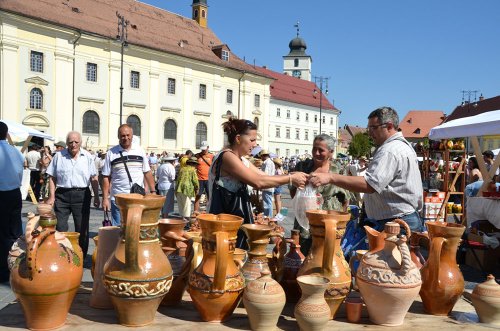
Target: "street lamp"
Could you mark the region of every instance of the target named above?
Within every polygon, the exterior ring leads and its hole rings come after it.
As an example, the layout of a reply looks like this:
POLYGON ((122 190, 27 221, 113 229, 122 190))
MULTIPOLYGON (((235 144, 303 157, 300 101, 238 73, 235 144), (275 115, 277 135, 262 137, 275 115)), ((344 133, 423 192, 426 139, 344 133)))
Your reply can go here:
MULTIPOLYGON (((328 95, 328 83, 329 77, 325 77, 321 76, 317 77, 318 76, 314 76, 314 78, 316 86, 317 86, 319 82, 320 94, 320 98, 319 113, 320 121, 319 130, 319 134, 322 134, 322 102, 323 88, 323 84, 325 84, 325 94, 328 95)), ((316 90, 313 91, 316 93, 316 90)))
POLYGON ((123 67, 124 47, 128 46, 127 39, 127 27, 130 22, 123 17, 125 16, 120 15, 117 10, 116 15, 118 18, 118 30, 117 39, 121 44, 121 72, 120 95, 120 115, 119 113, 120 121, 120 126, 122 123, 123 101, 123 67))

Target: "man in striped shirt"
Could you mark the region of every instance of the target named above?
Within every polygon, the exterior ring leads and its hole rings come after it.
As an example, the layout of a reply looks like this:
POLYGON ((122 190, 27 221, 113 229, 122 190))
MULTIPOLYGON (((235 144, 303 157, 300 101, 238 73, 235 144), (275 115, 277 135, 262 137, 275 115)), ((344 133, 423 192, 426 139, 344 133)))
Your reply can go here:
POLYGON ((315 186, 324 185, 330 183, 351 191, 365 193, 364 199, 367 217, 383 223, 400 217, 407 222, 412 231, 423 231, 423 223, 420 215, 423 205, 423 191, 417 157, 413 148, 398 130, 399 119, 395 110, 389 107, 382 107, 372 111, 368 117, 368 125, 367 129, 377 148, 364 176, 356 177, 345 176, 337 174, 311 174, 310 182, 315 186))

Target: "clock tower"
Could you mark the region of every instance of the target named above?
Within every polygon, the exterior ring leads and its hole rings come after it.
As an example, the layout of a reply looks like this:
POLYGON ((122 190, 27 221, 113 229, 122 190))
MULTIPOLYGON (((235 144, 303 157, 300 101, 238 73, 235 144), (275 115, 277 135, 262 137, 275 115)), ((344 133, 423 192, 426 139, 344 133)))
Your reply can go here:
POLYGON ((305 80, 311 81, 311 72, 312 60, 311 56, 307 55, 305 51, 307 47, 305 40, 299 37, 299 22, 295 26, 297 30, 297 34, 295 38, 290 41, 289 45, 290 51, 288 55, 283 56, 284 63, 283 70, 285 74, 305 80))
POLYGON ((208 9, 207 0, 193 0, 192 7, 192 19, 196 21, 202 27, 206 28, 207 26, 207 19, 208 9))

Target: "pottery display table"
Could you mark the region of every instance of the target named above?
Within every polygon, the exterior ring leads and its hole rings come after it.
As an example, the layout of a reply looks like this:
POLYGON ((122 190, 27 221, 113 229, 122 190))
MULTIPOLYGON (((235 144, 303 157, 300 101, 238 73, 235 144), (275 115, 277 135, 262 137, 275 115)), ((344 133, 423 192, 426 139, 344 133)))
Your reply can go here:
MULTIPOLYGON (((327 323, 326 330, 373 330, 400 330, 427 331, 432 329, 447 330, 469 329, 478 330, 492 330, 487 325, 478 323, 461 323, 455 319, 462 313, 475 313, 473 306, 461 298, 457 303, 450 317, 428 315, 423 312, 423 305, 419 298, 412 305, 403 325, 398 327, 386 328, 369 323, 368 318, 363 318, 360 324, 351 324, 346 321, 342 305, 338 313, 338 318, 327 323)), ((191 301, 189 294, 185 293, 181 305, 174 307, 160 307, 155 317, 153 324, 146 326, 143 330, 187 330, 197 328, 204 330, 250 330, 249 322, 245 308, 237 307, 230 319, 222 324, 203 322, 191 301)), ((114 310, 102 310, 91 308, 88 304, 93 283, 84 283, 78 293, 73 303, 65 326, 59 330, 105 330, 109 331, 118 330, 132 330, 119 324, 114 310)), ((0 310, 0 330, 25 330, 25 321, 20 304, 15 301, 0 310)), ((278 322, 278 330, 298 330, 298 325, 293 317, 294 304, 287 304, 278 322)))
POLYGON ((488 220, 491 224, 500 229, 500 199, 480 197, 469 197, 467 200, 467 222, 469 227, 472 222, 479 220, 488 220))

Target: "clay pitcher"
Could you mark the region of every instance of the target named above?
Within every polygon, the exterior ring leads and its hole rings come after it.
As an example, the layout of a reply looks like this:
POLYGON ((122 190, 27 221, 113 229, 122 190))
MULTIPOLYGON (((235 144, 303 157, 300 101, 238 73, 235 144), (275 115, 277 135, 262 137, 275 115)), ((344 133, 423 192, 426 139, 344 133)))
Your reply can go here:
POLYGON ((39 223, 41 230, 34 229, 30 235, 26 251, 17 257, 11 269, 10 282, 11 287, 22 307, 26 320, 27 328, 32 329, 47 330, 61 327, 65 322, 70 307, 80 285, 83 273, 83 262, 78 254, 71 249, 57 242, 55 236, 55 227, 57 222, 54 215, 46 214, 40 216, 39 223))
POLYGON ((330 318, 330 307, 325 300, 325 292, 329 286, 330 279, 317 275, 305 275, 297 277, 297 281, 301 289, 302 295, 294 310, 294 314, 301 331, 323 331, 330 318))
POLYGON ((202 235, 203 258, 200 265, 189 275, 188 290, 195 306, 204 321, 213 322, 221 322, 230 317, 240 300, 245 284, 245 279, 233 260, 237 232, 243 221, 242 217, 226 214, 199 214, 197 219, 201 227, 202 235))
POLYGON ((119 323, 126 326, 140 326, 147 325, 153 322, 158 306, 171 287, 173 275, 172 270, 167 258, 163 252, 159 243, 158 232, 158 216, 163 205, 165 197, 156 195, 124 194, 119 194, 114 197, 121 213, 122 224, 121 239, 114 252, 107 262, 104 269, 104 284, 110 296, 118 316, 119 323))
POLYGON ((427 239, 427 234, 417 232, 413 232, 410 238, 410 252, 412 261, 414 262, 417 267, 417 268, 421 269, 425 263, 425 260, 423 256, 420 251, 420 243, 423 238, 427 239))
MULTIPOLYGON (((356 283, 367 307, 370 319, 373 323, 386 326, 394 326, 401 325, 412 303, 418 295, 422 283, 419 270, 411 260, 409 249, 406 242, 406 237, 398 238, 400 230, 400 225, 394 222, 386 222, 384 231, 386 236, 384 249, 376 252, 368 252, 363 255, 356 277, 356 283)), ((406 225, 406 234, 411 235, 410 228, 406 225)))
POLYGON ((159 222, 160 239, 162 244, 162 249, 170 262, 173 272, 173 282, 169 291, 162 300, 161 305, 169 306, 178 304, 182 299, 182 297, 187 286, 188 277, 191 266, 191 263, 194 253, 192 248, 193 240, 188 238, 185 234, 184 228, 187 222, 181 219, 161 219, 159 222))
POLYGON ((82 262, 83 264, 83 252, 80 246, 79 245, 79 239, 80 233, 76 232, 62 232, 62 233, 70 242, 73 248, 73 251, 78 255, 82 262))
MULTIPOLYGON (((382 250, 385 246, 385 237, 386 239, 387 235, 385 232, 385 230, 380 232, 374 229, 369 226, 365 225, 364 228, 367 235, 368 241, 369 250, 368 251, 372 253, 382 250)), ((395 222, 399 224, 404 227, 406 226, 406 223, 400 219, 396 219, 392 221, 395 222)))
POLYGON ((456 261, 456 256, 461 237, 465 230, 465 227, 459 224, 439 222, 426 222, 430 239, 431 241, 428 260, 421 270, 423 284, 420 293, 423 303, 425 311, 434 315, 448 315, 464 291, 464 279, 456 261))
POLYGON ((300 230, 291 230, 291 238, 286 239, 286 241, 290 246, 289 252, 284 256, 283 263, 283 275, 280 283, 285 291, 287 301, 292 302, 297 302, 301 295, 299 286, 296 279, 299 270, 302 264, 305 259, 305 257, 300 250, 300 246, 299 242, 300 238, 300 230))
POLYGON ((189 231, 185 232, 186 237, 193 240, 193 244, 192 247, 193 251, 193 255, 194 255, 191 262, 191 267, 190 272, 191 272, 201 263, 203 256, 203 251, 201 243, 202 242, 201 233, 202 232, 196 231, 189 231))
POLYGON ((310 231, 312 236, 312 245, 310 251, 298 273, 297 276, 313 274, 321 275, 328 278, 330 282, 325 294, 325 298, 330 308, 331 313, 329 318, 334 318, 336 313, 350 290, 351 282, 351 275, 350 270, 340 246, 341 240, 345 232, 346 225, 350 218, 350 214, 331 210, 311 210, 306 212, 310 227, 310 231))

